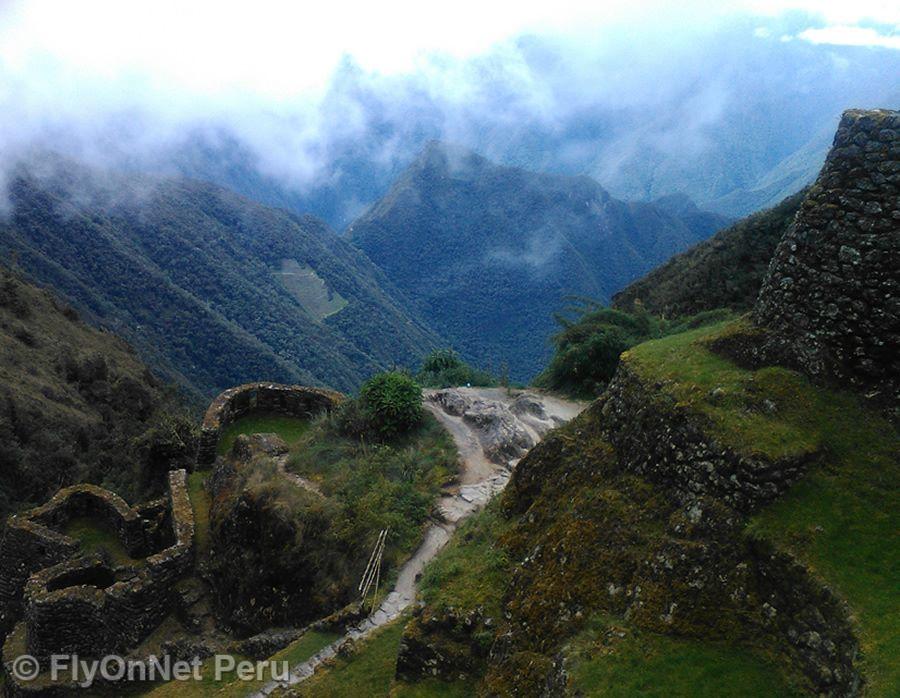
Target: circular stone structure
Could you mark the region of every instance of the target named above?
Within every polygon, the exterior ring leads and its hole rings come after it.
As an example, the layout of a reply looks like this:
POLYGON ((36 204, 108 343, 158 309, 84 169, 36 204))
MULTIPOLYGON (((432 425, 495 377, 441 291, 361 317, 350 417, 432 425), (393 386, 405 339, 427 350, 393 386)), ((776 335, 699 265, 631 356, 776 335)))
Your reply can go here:
POLYGON ((213 400, 206 412, 202 424, 197 461, 200 466, 207 466, 215 460, 218 443, 223 429, 241 417, 255 413, 267 413, 308 419, 323 412, 332 410, 345 399, 341 393, 329 390, 305 386, 262 382, 241 385, 226 390, 213 400))

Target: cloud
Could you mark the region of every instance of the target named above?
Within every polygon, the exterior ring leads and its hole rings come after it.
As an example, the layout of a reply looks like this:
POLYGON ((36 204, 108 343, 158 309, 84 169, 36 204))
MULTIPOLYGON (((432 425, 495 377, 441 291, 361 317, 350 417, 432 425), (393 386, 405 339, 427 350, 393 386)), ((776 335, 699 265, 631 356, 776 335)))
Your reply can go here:
MULTIPOLYGON (((751 83, 772 36, 801 36, 809 46, 825 27, 861 28, 864 21, 891 22, 893 3, 796 0, 690 0, 684 3, 580 0, 497 2, 462 0, 440 6, 409 0, 363 3, 340 0, 318 3, 139 0, 83 0, 66 3, 35 0, 0 4, 0 172, 36 147, 56 150, 96 165, 167 168, 175 153, 189 147, 200 161, 207 152, 233 149, 236 164, 248 164, 296 191, 335 186, 360 175, 360 161, 387 173, 406 163, 428 138, 442 138, 472 147, 495 159, 527 165, 618 176, 637 155, 651 147, 670 157, 695 157, 711 145, 710 134, 746 95, 735 83, 751 83), (784 20, 792 7, 803 11, 784 20)), ((335 207, 355 212, 370 198, 374 185, 364 182, 335 207)))
POLYGON ((797 37, 815 44, 823 44, 853 46, 876 47, 900 50, 900 35, 894 33, 887 35, 883 34, 871 27, 864 27, 839 25, 820 28, 811 28, 799 33, 797 37))

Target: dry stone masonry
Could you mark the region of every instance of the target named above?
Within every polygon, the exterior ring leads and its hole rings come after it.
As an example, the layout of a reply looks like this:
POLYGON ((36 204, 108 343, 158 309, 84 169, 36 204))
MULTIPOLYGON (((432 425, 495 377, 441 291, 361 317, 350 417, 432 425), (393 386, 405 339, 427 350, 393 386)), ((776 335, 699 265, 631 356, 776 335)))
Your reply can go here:
POLYGON ((854 385, 896 407, 900 390, 900 112, 884 110, 845 112, 823 169, 777 249, 754 310, 755 322, 778 333, 782 346, 771 348, 788 356, 792 363, 813 377, 854 385))
MULTIPOLYGON (((12 628, 3 651, 4 666, 24 651, 42 660, 53 654, 76 654, 88 658, 129 651, 141 643, 171 611, 175 603, 175 584, 191 572, 194 562, 194 519, 188 492, 185 470, 170 472, 168 496, 133 508, 112 492, 88 484, 63 489, 45 505, 10 518, 0 549, 0 600, 5 630, 12 628), (98 553, 83 555, 79 543, 61 532, 71 519, 86 516, 113 529, 135 564, 117 565, 98 553)), ((7 666, 7 681, 13 681, 7 666)))
POLYGON ((714 496, 739 512, 750 512, 775 499, 803 474, 817 455, 814 451, 777 459, 771 459, 761 455, 742 454, 717 442, 700 419, 686 410, 680 409, 675 399, 652 385, 647 385, 627 363, 622 362, 601 401, 608 439, 615 447, 625 469, 642 475, 671 489, 681 501, 688 502, 701 495, 714 496))
POLYGON ((344 399, 340 393, 328 390, 296 385, 287 385, 264 382, 258 382, 233 387, 220 394, 209 406, 202 421, 200 444, 198 450, 198 465, 207 466, 215 460, 217 446, 222 430, 239 418, 252 413, 270 413, 303 418, 308 418, 333 408, 344 399))

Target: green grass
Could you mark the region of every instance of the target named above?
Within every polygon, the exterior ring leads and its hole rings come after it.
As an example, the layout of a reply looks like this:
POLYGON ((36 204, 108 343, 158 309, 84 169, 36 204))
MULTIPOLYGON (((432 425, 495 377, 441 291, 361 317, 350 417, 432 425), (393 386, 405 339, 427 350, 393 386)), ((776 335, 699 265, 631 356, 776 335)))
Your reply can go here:
POLYGON ((439 679, 426 679, 412 684, 395 682, 389 694, 390 698, 470 698, 476 694, 474 685, 470 682, 461 680, 450 683, 439 679))
POLYGON ((205 481, 211 471, 195 471, 188 476, 188 490, 193 510, 195 526, 195 539, 198 558, 201 558, 207 554, 209 547, 210 507, 211 503, 209 494, 205 486, 205 481))
POLYGON ((272 414, 252 414, 239 419, 226 427, 221 434, 217 449, 218 455, 224 455, 230 451, 238 435, 258 433, 274 433, 280 436, 286 442, 289 447, 295 445, 309 429, 310 422, 306 419, 272 414))
POLYGON ((570 690, 584 696, 626 697, 641 696, 712 698, 723 696, 734 698, 803 695, 775 666, 744 649, 639 631, 625 622, 599 616, 591 619, 588 627, 568 645, 566 652, 569 658, 570 690))
POLYGON ((646 342, 622 354, 622 359, 643 378, 654 383, 663 381, 663 390, 676 399, 679 407, 687 408, 708 418, 711 432, 725 444, 740 452, 774 458, 800 455, 814 451, 821 446, 819 429, 810 429, 806 421, 812 406, 809 402, 816 392, 805 378, 784 368, 768 367, 758 371, 748 371, 707 350, 703 343, 735 325, 730 321, 646 342), (763 408, 766 398, 775 402, 777 412, 768 412, 763 408))
MULTIPOLYGON (((429 680, 413 684, 396 683, 394 677, 400 641, 407 618, 402 617, 360 642, 355 651, 348 657, 338 657, 331 665, 321 668, 313 677, 293 687, 290 695, 305 698, 345 698, 349 696, 363 696, 374 698, 429 698, 437 696, 452 698, 473 696, 473 685, 463 682, 448 683, 437 680, 429 680)), ((283 696, 284 692, 276 692, 274 696, 283 696)))
POLYGON ((500 618, 502 595, 508 581, 510 563, 505 550, 498 540, 501 531, 511 525, 502 516, 499 510, 499 500, 495 500, 483 510, 464 522, 445 549, 426 567, 419 585, 419 595, 426 603, 439 608, 452 607, 466 609, 483 607, 487 616, 500 618))
MULTIPOLYGON (((376 632, 360 644, 356 651, 350 657, 338 657, 327 670, 322 669, 309 679, 293 688, 292 696, 315 698, 345 698, 349 696, 389 696, 393 681, 400 641, 406 619, 401 618, 376 632)), ((276 692, 276 697, 283 694, 276 692)))
MULTIPOLYGON (((201 671, 202 681, 174 681, 154 687, 143 694, 149 698, 170 698, 215 696, 219 698, 241 698, 261 688, 267 681, 239 681, 232 672, 222 675, 218 681, 215 680, 214 659, 204 661, 201 671)), ((307 659, 339 637, 336 633, 309 631, 292 644, 275 654, 270 659, 277 662, 286 661, 291 667, 307 659)), ((246 657, 234 655, 236 662, 245 661, 246 657)))
POLYGON ((287 468, 317 484, 323 494, 341 510, 340 523, 336 530, 341 539, 354 546, 365 540, 366 556, 379 531, 384 528, 391 529, 385 559, 395 569, 417 546, 441 486, 458 473, 458 451, 450 436, 431 415, 426 415, 422 426, 411 434, 387 444, 373 444, 342 436, 336 429, 333 417, 326 416, 316 420, 310 430, 297 442, 287 468))
POLYGON ((761 452, 774 457, 815 450, 820 457, 809 473, 780 499, 753 517, 748 526, 748 534, 769 540, 807 565, 848 602, 857 622, 857 632, 862 645, 865 675, 871 695, 888 695, 900 687, 900 573, 900 435, 880 413, 863 404, 855 395, 814 386, 805 378, 787 369, 770 367, 755 371, 744 370, 707 350, 703 342, 719 334, 741 330, 741 323, 729 326, 720 325, 648 343, 631 350, 625 358, 644 378, 667 381, 664 386, 681 404, 708 417, 712 431, 724 443, 743 452, 761 452), (720 386, 725 392, 724 398, 713 402, 709 392, 720 386), (759 410, 757 406, 766 398, 774 403, 774 411, 759 410))
POLYGON ((314 319, 320 320, 335 314, 348 305, 348 301, 335 291, 327 286, 326 282, 308 265, 302 266, 292 259, 282 259, 278 277, 284 287, 314 319))
POLYGON ((142 563, 141 560, 132 558, 120 540, 117 533, 103 522, 89 517, 78 517, 69 521, 64 530, 64 534, 80 542, 82 551, 87 555, 93 552, 106 551, 110 555, 114 563, 118 565, 133 565, 142 563))

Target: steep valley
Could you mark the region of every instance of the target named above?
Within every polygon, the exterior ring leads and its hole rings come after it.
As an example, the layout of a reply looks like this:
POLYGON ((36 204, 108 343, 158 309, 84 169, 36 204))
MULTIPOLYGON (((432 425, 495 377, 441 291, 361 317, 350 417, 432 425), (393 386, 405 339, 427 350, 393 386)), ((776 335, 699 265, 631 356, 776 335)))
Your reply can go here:
POLYGON ((3 351, 0 494, 8 517, 0 539, 0 628, 4 633, 1 691, 12 698, 47 695, 246 696, 451 696, 806 696, 890 698, 900 691, 900 488, 900 276, 900 112, 847 110, 821 172, 809 189, 712 235, 727 223, 675 195, 648 205, 620 203, 592 181, 499 167, 469 152, 434 142, 384 199, 339 237, 314 219, 263 207, 205 183, 98 173, 59 161, 43 173, 20 172, 11 189, 12 215, 0 230, 18 269, 0 277, 0 347, 3 351), (138 660, 162 654, 195 659, 207 672, 219 656, 287 663, 286 675, 98 685, 88 691, 48 678, 49 656, 74 649, 88 657, 118 652, 138 660), (432 352, 418 375, 404 369, 447 340, 483 368, 507 360, 514 380, 547 365, 553 317, 572 293, 615 303, 615 310, 588 303, 551 362, 587 400, 509 385, 509 375, 487 376, 447 350, 432 352), (197 396, 223 388, 197 425, 138 358, 139 352, 197 396), (24 279, 25 272, 73 299, 92 321, 120 328, 137 348, 80 320, 77 311, 24 279), (37 656, 39 675, 33 683, 15 673, 21 655, 37 656), (584 373, 603 361, 604 374, 586 383, 584 373))
POLYGON ((497 372, 505 362, 514 380, 529 381, 546 363, 550 354, 549 338, 555 327, 553 318, 572 296, 588 297, 604 303, 624 285, 691 244, 704 239, 728 222, 724 217, 699 211, 689 200, 677 197, 656 203, 628 203, 612 198, 598 183, 586 177, 564 177, 499 166, 460 147, 432 142, 394 185, 387 195, 347 229, 348 238, 368 255, 416 305, 418 312, 469 361, 497 372))
POLYGON ((217 187, 192 180, 152 178, 97 170, 47 155, 39 164, 20 169, 10 185, 11 215, 0 226, 0 249, 34 280, 51 286, 88 315, 128 339, 164 378, 181 384, 200 402, 230 385, 263 378, 352 389, 377 369, 413 364, 440 340, 414 314, 391 282, 359 252, 316 219, 267 208, 217 187))

